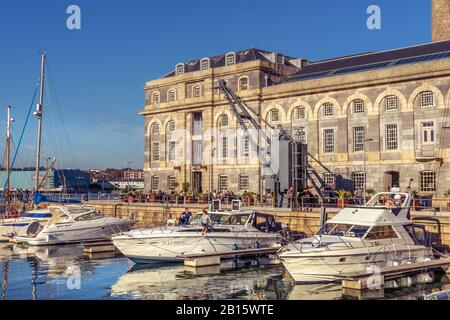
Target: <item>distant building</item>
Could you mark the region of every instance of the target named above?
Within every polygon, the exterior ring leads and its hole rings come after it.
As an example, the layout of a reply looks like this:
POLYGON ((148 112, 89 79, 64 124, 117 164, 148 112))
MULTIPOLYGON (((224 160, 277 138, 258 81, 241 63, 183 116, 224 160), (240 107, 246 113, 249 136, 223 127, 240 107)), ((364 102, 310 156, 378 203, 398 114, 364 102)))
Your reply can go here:
POLYGON ((118 181, 110 181, 108 182, 115 186, 119 189, 124 190, 128 189, 133 190, 143 190, 145 186, 144 185, 144 180, 140 181, 135 181, 122 180, 118 181))
MULTIPOLYGON (((77 169, 63 169, 61 170, 52 170, 48 175, 45 181, 44 189, 51 191, 59 190, 76 191, 88 191, 90 183, 90 173, 77 169)), ((26 171, 12 171, 10 175, 10 186, 12 190, 20 189, 25 190, 31 190, 35 188, 36 180, 35 170, 28 170, 26 171)), ((0 189, 3 190, 7 179, 6 171, 0 171, 0 189)), ((39 176, 40 182, 45 177, 46 171, 40 171, 39 176)))
MULTIPOLYGON (((31 171, 12 171, 10 175, 10 186, 11 190, 15 190, 19 189, 26 190, 31 190, 35 188, 36 180, 35 170, 31 171)), ((55 189, 53 175, 52 171, 47 178, 45 182, 45 189, 50 190, 55 189)), ((7 178, 6 171, 1 170, 0 173, 0 191, 4 189, 7 178)), ((43 179, 46 172, 41 170, 39 174, 41 180, 43 179)))
POLYGON ((145 174, 143 170, 124 170, 124 172, 123 176, 125 180, 138 181, 144 181, 145 177, 145 174))

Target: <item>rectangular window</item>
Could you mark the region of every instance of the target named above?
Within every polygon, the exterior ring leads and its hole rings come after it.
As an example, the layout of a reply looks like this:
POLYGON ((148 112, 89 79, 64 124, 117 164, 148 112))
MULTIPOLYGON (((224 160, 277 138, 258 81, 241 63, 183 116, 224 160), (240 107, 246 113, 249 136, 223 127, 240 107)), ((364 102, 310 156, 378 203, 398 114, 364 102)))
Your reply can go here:
POLYGON ((169 141, 169 153, 168 157, 169 161, 174 161, 176 158, 176 142, 174 141, 169 141))
POLYGON ((420 173, 420 191, 423 192, 436 192, 436 172, 432 171, 424 171, 420 173))
POLYGON ((387 125, 386 126, 386 150, 397 150, 398 148, 398 131, 397 124, 389 124, 387 125))
POLYGON ((193 143, 193 164, 196 165, 201 165, 202 161, 202 140, 194 140, 193 143))
POLYGON ((324 115, 325 117, 329 117, 334 115, 334 105, 330 103, 327 103, 323 105, 324 115))
POLYGON ((175 176, 169 176, 168 179, 168 186, 169 190, 175 190, 177 186, 177 181, 175 176))
POLYGON ((222 137, 222 158, 227 158, 228 156, 228 138, 226 137, 222 137))
POLYGON ((434 92, 425 92, 421 94, 421 107, 431 107, 435 106, 434 92))
POLYGON ((242 175, 240 176, 239 177, 239 190, 247 190, 249 187, 249 176, 247 175, 242 175))
POLYGON ((363 127, 354 127, 353 130, 353 138, 354 142, 353 146, 354 152, 359 152, 364 151, 365 143, 364 144, 365 136, 365 128, 363 127))
POLYGON ((387 111, 391 111, 398 110, 398 97, 396 96, 389 96, 385 98, 385 110, 387 111))
POLYGON ((365 184, 366 183, 365 180, 366 180, 364 172, 354 172, 356 173, 352 173, 352 177, 353 187, 354 191, 359 190, 364 190, 365 184))
POLYGON ((192 90, 193 90, 193 97, 196 98, 201 97, 201 87, 199 86, 194 86, 192 90))
POLYGON ((235 55, 233 54, 228 54, 226 57, 226 65, 231 65, 235 64, 235 55))
POLYGON ((154 175, 151 179, 151 187, 153 191, 159 190, 159 177, 155 176, 154 175))
POLYGON ((305 108, 304 107, 300 107, 296 109, 295 114, 295 119, 297 120, 301 120, 306 118, 305 108))
POLYGON ((201 112, 197 112, 193 114, 193 136, 202 136, 203 132, 202 127, 202 114, 201 112))
POLYGON ((153 143, 152 153, 153 155, 153 161, 160 161, 160 150, 159 146, 160 147, 159 143, 153 143))
POLYGON ((294 129, 294 135, 293 137, 295 141, 305 143, 307 142, 306 133, 306 132, 305 128, 301 127, 302 128, 298 128, 294 129))
POLYGON ((323 140, 324 150, 323 148, 324 153, 334 153, 334 143, 335 145, 334 138, 334 129, 325 129, 324 131, 323 140))
POLYGON ((152 95, 153 100, 153 104, 155 104, 155 105, 160 103, 160 97, 159 93, 156 93, 152 95))
POLYGON ((218 187, 219 191, 228 191, 228 176, 221 175, 220 177, 219 175, 219 185, 218 187))
POLYGON ((277 110, 272 110, 271 113, 271 122, 278 122, 279 120, 279 111, 277 110))
POLYGON ((324 184, 325 186, 330 188, 334 187, 335 183, 335 176, 333 174, 329 173, 324 173, 323 176, 324 184))
POLYGON ((249 157, 250 148, 250 144, 249 137, 247 136, 245 136, 243 140, 243 156, 247 158, 248 157, 249 157))
POLYGON ((204 70, 209 69, 210 65, 209 59, 203 59, 205 60, 201 60, 201 70, 204 70))
POLYGON ((364 101, 361 99, 357 99, 353 101, 353 112, 356 114, 364 113, 365 111, 364 101))
POLYGON ((434 123, 433 121, 430 121, 426 122, 422 122, 421 124, 422 140, 422 144, 434 144, 435 142, 435 132, 434 123))
POLYGON ((170 90, 168 94, 168 101, 172 102, 176 100, 176 94, 174 90, 170 90))

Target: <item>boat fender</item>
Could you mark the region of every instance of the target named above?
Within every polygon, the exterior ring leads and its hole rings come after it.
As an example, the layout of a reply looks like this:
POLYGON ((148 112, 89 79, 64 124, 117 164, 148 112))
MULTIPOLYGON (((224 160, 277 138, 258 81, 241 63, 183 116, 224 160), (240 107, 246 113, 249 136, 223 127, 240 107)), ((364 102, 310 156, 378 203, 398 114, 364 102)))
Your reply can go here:
POLYGON ((234 244, 232 248, 233 251, 235 251, 239 250, 238 245, 236 244, 234 244))

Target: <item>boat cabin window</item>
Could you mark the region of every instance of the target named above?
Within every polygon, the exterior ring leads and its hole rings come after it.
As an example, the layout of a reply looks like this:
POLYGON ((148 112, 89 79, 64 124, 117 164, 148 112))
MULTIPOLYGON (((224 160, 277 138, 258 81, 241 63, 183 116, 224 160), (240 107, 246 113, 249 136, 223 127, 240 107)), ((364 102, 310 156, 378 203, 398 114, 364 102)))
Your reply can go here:
POLYGON ((254 214, 249 222, 251 225, 260 231, 265 232, 276 232, 278 231, 278 227, 274 217, 270 215, 261 214, 255 213, 257 214, 254 214))
POLYGON ((347 224, 343 224, 327 223, 322 229, 319 234, 322 235, 328 235, 344 237, 350 237, 363 238, 365 234, 366 234, 370 227, 366 226, 355 225, 347 224))
POLYGON ((375 240, 388 239, 399 238, 393 227, 389 225, 384 225, 386 226, 374 226, 368 233, 365 238, 365 240, 375 240))
POLYGON ((99 219, 103 218, 103 215, 97 212, 93 211, 85 214, 78 215, 75 219, 75 221, 87 221, 92 220, 99 219))

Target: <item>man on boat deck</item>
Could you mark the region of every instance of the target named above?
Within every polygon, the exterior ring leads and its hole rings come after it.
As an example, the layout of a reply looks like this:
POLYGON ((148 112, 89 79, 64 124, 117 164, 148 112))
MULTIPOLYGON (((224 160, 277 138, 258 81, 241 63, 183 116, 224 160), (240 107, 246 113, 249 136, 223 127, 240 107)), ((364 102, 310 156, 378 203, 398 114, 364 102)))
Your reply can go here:
POLYGON ((212 221, 209 215, 208 214, 207 210, 203 210, 202 219, 201 218, 202 231, 203 234, 207 233, 208 231, 209 226, 212 224, 212 221))
POLYGON ((180 223, 181 225, 185 225, 189 224, 190 219, 192 215, 191 211, 190 213, 187 207, 184 211, 181 215, 180 219, 180 223))

